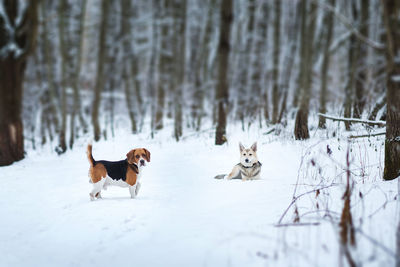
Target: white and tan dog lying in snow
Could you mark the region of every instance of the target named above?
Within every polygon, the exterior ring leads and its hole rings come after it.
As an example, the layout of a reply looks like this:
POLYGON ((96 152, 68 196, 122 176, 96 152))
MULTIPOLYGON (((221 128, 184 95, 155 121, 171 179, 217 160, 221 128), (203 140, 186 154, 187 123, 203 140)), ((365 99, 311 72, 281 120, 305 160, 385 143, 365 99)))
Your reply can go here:
MULTIPOLYGON (((236 164, 230 174, 225 178, 230 179, 242 179, 243 181, 248 180, 252 180, 259 179, 260 177, 261 168, 262 164, 258 161, 257 154, 257 143, 255 142, 248 150, 239 142, 240 156, 240 163, 236 164)), ((224 174, 215 176, 215 179, 223 179, 227 175, 224 174)))

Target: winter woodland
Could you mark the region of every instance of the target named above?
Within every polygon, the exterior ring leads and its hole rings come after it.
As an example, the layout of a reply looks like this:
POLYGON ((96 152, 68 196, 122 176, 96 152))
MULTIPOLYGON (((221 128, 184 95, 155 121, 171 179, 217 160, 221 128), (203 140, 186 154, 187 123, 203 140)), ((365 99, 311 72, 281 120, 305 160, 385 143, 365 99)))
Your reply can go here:
POLYGON ((36 0, 0 0, 0 179, 3 185, 0 189, 0 266, 108 266, 112 265, 171 266, 400 266, 400 1, 396 0, 36 0), (129 149, 146 146, 152 153, 151 163, 145 169, 141 192, 133 201, 126 190, 112 187, 105 192, 102 200, 90 202, 88 195, 86 145, 93 142, 95 159, 123 160, 129 149), (258 157, 262 165, 261 179, 256 181, 233 181, 213 179, 215 175, 229 172, 239 159, 238 143, 243 142, 247 147, 258 141, 258 157))

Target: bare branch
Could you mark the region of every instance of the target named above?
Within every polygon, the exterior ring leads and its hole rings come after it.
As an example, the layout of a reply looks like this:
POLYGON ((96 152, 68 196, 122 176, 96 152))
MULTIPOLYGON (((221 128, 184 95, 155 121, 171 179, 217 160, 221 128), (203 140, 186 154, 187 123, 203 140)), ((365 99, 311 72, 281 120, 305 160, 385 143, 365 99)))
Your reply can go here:
POLYGON ((318 113, 318 116, 321 116, 327 119, 329 119, 335 121, 339 121, 357 123, 362 123, 370 125, 376 125, 382 127, 386 126, 386 122, 384 121, 377 121, 365 120, 353 118, 348 118, 336 117, 320 113, 318 113))
POLYGON ((351 135, 347 138, 351 139, 360 138, 368 137, 372 137, 377 136, 384 135, 387 133, 385 132, 380 132, 378 133, 371 134, 359 135, 351 135))
POLYGON ((371 47, 378 50, 383 50, 385 46, 382 44, 368 38, 361 34, 352 24, 345 16, 340 13, 332 6, 324 2, 317 0, 312 0, 317 6, 322 7, 322 8, 331 12, 337 17, 340 22, 342 22, 345 27, 350 30, 351 33, 355 35, 358 39, 366 44, 371 47))

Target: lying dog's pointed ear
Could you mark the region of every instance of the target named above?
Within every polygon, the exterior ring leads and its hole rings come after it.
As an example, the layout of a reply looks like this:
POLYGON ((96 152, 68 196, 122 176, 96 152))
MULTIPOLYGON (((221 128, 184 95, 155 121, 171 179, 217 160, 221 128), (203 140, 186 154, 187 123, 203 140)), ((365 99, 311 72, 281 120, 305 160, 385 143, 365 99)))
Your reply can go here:
POLYGON ((145 154, 145 155, 147 162, 150 162, 150 155, 151 155, 149 151, 148 150, 144 148, 145 154))
POLYGON ((257 150, 257 142, 255 142, 251 147, 251 148, 255 153, 257 150))
POLYGON ((245 148, 242 144, 243 143, 239 142, 239 147, 241 153, 245 148))
POLYGON ((132 164, 134 161, 134 159, 135 149, 131 150, 126 154, 126 155, 128 162, 132 164))

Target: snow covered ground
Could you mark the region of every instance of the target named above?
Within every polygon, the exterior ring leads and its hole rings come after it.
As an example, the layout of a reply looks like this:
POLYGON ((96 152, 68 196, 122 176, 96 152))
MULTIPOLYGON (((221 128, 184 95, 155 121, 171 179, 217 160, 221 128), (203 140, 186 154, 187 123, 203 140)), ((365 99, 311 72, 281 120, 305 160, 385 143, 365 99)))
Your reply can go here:
MULTIPOLYGON (((146 135, 118 135, 112 140, 93 143, 95 159, 121 160, 133 147, 147 147, 151 153, 151 162, 145 167, 141 190, 136 200, 131 199, 127 188, 110 187, 102 193, 103 200, 89 201, 88 164, 85 153, 87 140, 81 139, 75 149, 59 157, 46 147, 38 151, 28 151, 27 158, 10 166, 0 168, 0 178, 2 182, 0 189, 0 266, 337 266, 342 262, 346 265, 346 260, 339 255, 338 222, 343 204, 342 196, 345 188, 345 156, 348 145, 346 139, 314 137, 307 142, 297 142, 256 131, 251 134, 230 129, 229 144, 219 147, 213 146, 213 133, 193 134, 177 144, 170 136, 157 136, 152 140, 146 135), (263 165, 261 180, 244 182, 212 179, 215 175, 229 172, 239 159, 238 142, 242 141, 247 146, 258 140, 258 156, 263 165), (280 223, 289 225, 277 227, 278 222, 291 202, 292 197, 323 187, 328 188, 303 195, 288 211, 280 223), (291 226, 296 215, 295 209, 303 226, 291 226), (328 144, 332 155, 326 154, 328 144)), ((356 262, 365 266, 393 266, 395 261, 396 241, 396 229, 399 219, 398 181, 382 182, 383 146, 381 136, 370 141, 361 138, 350 145, 352 179, 354 183, 352 206, 357 245, 351 251, 356 262)))

